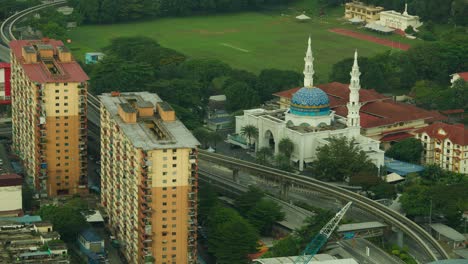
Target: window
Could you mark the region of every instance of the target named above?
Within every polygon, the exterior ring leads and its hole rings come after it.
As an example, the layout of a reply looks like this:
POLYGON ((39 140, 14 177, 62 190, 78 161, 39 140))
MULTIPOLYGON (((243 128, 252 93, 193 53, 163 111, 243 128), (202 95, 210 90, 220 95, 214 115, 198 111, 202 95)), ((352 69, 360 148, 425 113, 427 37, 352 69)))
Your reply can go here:
MULTIPOLYGON (((66 126, 70 125, 66 122, 66 123, 63 124, 66 126)), ((65 111, 67 111, 66 109, 65 111)))
POLYGON ((68 160, 69 158, 69 156, 65 156, 65 159, 68 160))
POLYGON ((167 187, 163 187, 162 190, 165 191, 167 190, 167 187))
POLYGON ((173 185, 172 190, 176 190, 177 188, 178 187, 174 186, 173 185))
POLYGON ((56 176, 56 179, 59 180, 60 178, 60 176, 56 176))
POLYGON ((65 166, 69 166, 69 163, 67 162, 66 161, 65 166))
POLYGON ((67 136, 64 137, 66 140, 70 138, 67 136))
POLYGON ((68 106, 68 103, 64 103, 64 106, 68 106))
POLYGON ((65 116, 64 119, 69 119, 69 117, 67 116, 65 116))
POLYGON ((69 96, 64 96, 64 100, 65 98, 67 101, 68 97, 69 96))
POLYGON ((55 110, 55 113, 59 113, 59 110, 55 110))
POLYGON ((163 149, 163 153, 166 153, 167 151, 167 149, 163 149))
POLYGON ((65 81, 64 86, 68 86, 68 82, 67 84, 65 81))
POLYGON ((167 172, 164 172, 162 173, 164 177, 165 176, 167 175, 167 172))
POLYGON ((172 152, 175 153, 177 152, 177 149, 173 149, 172 152))
POLYGON ((69 146, 69 143, 66 143, 63 145, 68 146, 69 146))
MULTIPOLYGON (((176 248, 177 247, 172 247, 172 251, 173 249, 175 252, 176 248)), ((175 255, 172 256, 175 257, 175 255)))
POLYGON ((167 180, 162 180, 162 183, 165 184, 167 183, 167 180))
POLYGON ((55 106, 59 106, 59 103, 56 103, 55 106))
POLYGON ((177 160, 177 156, 173 156, 172 159, 173 160, 177 160))
POLYGON ((56 156, 56 160, 60 160, 61 158, 59 155, 57 158, 56 156))
POLYGON ((56 146, 60 146, 60 144, 58 143, 56 143, 56 146))
POLYGON ((67 149, 66 148, 65 153, 68 153, 70 151, 67 149))
POLYGON ((172 235, 175 236, 176 234, 176 232, 172 232, 172 235))
POLYGON ((60 165, 60 163, 56 163, 56 166, 59 167, 60 165))
POLYGON ((165 202, 162 203, 163 206, 167 206, 167 203, 165 202))
POLYGON ((175 168, 177 167, 177 164, 172 164, 172 167, 175 168))
POLYGON ((167 168, 167 164, 163 164, 163 168, 167 168))
POLYGON ((68 92, 68 89, 64 89, 64 92, 68 92))
POLYGON ((167 213, 167 210, 162 210, 163 215, 164 214, 167 213))
POLYGON ((56 130, 56 133, 59 133, 60 131, 61 130, 56 130))
POLYGON ((163 246, 162 251, 167 251, 167 249, 168 248, 164 247, 163 246))
MULTIPOLYGON (((59 83, 55 83, 55 86, 59 86, 59 83)), ((56 92, 58 91, 57 89, 56 92)))
POLYGON ((172 179, 172 183, 176 183, 176 179, 172 179))
POLYGON ((56 137, 56 140, 59 140, 60 138, 61 137, 56 137))
POLYGON ((174 209, 170 212, 175 213, 178 211, 175 209, 174 209))
POLYGON ((57 155, 59 152, 60 154, 60 150, 56 150, 57 155))
POLYGON ((175 206, 176 204, 175 200, 173 203, 172 201, 172 205, 175 206))
POLYGON ((55 90, 55 93, 59 93, 59 90, 55 90))
POLYGON ((68 110, 66 109, 65 108, 64 113, 68 113, 68 110))
POLYGON ((167 196, 168 195, 164 194, 163 193, 162 198, 167 198, 167 196))
POLYGON ((178 196, 176 194, 172 194, 172 197, 175 198, 178 196))
POLYGON ((163 157, 163 160, 166 161, 167 161, 167 157, 163 157))
POLYGON ((57 97, 55 97, 56 100, 60 100, 59 99, 58 95, 57 97))

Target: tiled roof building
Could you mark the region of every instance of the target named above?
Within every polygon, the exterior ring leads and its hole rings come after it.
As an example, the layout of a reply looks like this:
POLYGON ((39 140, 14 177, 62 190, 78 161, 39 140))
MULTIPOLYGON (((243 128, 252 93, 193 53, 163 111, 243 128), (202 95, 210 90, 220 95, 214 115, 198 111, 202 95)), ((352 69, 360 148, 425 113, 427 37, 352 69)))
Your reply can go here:
POLYGON ((454 125, 442 123, 435 123, 431 125, 417 130, 416 129, 417 137, 422 141, 424 148, 423 162, 429 164, 437 164, 444 169, 460 173, 468 174, 468 130, 461 124, 456 124, 454 125))

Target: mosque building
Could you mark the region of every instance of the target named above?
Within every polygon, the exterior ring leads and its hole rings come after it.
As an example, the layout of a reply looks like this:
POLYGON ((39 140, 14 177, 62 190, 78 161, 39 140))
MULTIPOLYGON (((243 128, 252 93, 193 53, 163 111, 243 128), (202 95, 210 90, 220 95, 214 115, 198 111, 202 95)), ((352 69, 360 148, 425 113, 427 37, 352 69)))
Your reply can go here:
POLYGON ((359 100, 360 80, 360 74, 358 63, 357 50, 354 56, 354 64, 351 71, 351 81, 349 87, 350 92, 347 107, 348 113, 346 118, 338 116, 330 107, 330 97, 322 90, 314 86, 314 60, 311 47, 310 37, 305 58, 304 79, 304 86, 293 94, 289 108, 270 110, 260 108, 256 109, 244 110, 244 115, 236 117, 236 132, 238 138, 243 126, 252 125, 258 129, 258 138, 252 140, 256 150, 265 147, 273 148, 275 156, 279 152, 278 143, 284 138, 289 138, 294 144, 294 150, 290 158, 296 164, 301 172, 306 165, 316 159, 317 148, 329 143, 330 138, 337 137, 345 137, 356 142, 374 164, 379 167, 384 165, 384 151, 379 149, 380 141, 360 135, 360 109, 362 105, 359 100))

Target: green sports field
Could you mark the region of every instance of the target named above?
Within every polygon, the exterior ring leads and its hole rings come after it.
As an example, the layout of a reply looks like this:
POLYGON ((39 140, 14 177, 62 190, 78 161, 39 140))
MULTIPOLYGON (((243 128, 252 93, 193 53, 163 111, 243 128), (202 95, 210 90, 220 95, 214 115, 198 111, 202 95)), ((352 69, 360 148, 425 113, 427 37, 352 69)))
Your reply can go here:
POLYGON ((332 33, 327 29, 339 27, 354 28, 340 19, 338 14, 327 16, 323 19, 316 18, 304 23, 296 21, 297 11, 288 10, 289 12, 247 13, 177 18, 167 18, 135 23, 89 26, 82 26, 69 32, 72 42, 71 47, 75 55, 80 60, 84 60, 84 52, 98 51, 108 44, 110 39, 121 36, 133 36, 137 35, 153 37, 162 45, 176 50, 194 58, 217 58, 229 64, 233 67, 258 72, 265 68, 274 68, 301 71, 303 66, 303 58, 305 53, 308 35, 312 36, 312 42, 315 59, 315 69, 318 80, 327 81, 332 65, 338 61, 351 56, 356 48, 363 57, 391 49, 384 46, 332 33))

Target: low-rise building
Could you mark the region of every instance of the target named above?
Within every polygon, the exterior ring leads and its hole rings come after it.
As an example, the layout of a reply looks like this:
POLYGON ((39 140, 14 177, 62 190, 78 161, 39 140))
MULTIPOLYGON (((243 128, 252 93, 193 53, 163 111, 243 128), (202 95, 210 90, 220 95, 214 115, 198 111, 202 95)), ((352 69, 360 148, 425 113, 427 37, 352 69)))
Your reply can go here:
POLYGON ((11 216, 20 216, 23 214, 22 207, 22 185, 23 181, 22 177, 16 174, 4 174, 0 176, 0 216, 6 217, 11 216))
POLYGON ((78 242, 80 249, 88 258, 88 263, 93 264, 97 264, 105 262, 105 246, 104 239, 99 236, 94 230, 88 228, 82 231, 78 236, 78 242))
POLYGON ((10 83, 11 77, 11 67, 9 63, 1 62, 0 63, 0 104, 11 104, 11 81, 10 83))
MULTIPOLYGON (((47 238, 50 234, 54 234, 54 231, 46 232, 36 232, 41 225, 40 223, 30 224, 25 224, 20 221, 17 222, 7 221, 3 217, 0 221, 0 264, 25 263, 64 264, 70 263, 69 261, 67 248, 64 242, 60 240, 60 236, 56 237, 52 240, 48 240, 47 238)), ((44 224, 49 226, 49 223, 44 224)))
POLYGON ((435 223, 430 225, 432 233, 438 240, 446 242, 449 245, 453 248, 464 248, 466 239, 465 236, 452 228, 446 225, 438 223, 435 223))
POLYGON ((468 129, 465 128, 463 124, 455 124, 455 125, 443 123, 435 123, 431 125, 420 129, 416 131, 416 138, 419 138, 423 144, 424 150, 422 158, 422 162, 426 164, 437 164, 442 168, 454 172, 468 174, 468 129))
POLYGON ((89 52, 85 54, 85 64, 94 64, 98 62, 99 61, 104 58, 104 53, 98 52, 89 52))
POLYGON ((357 18, 368 23, 374 22, 378 20, 379 20, 379 13, 384 10, 384 8, 379 6, 377 6, 367 5, 361 2, 357 1, 351 1, 353 2, 346 3, 345 6, 345 18, 350 19, 357 18))
POLYGON ((376 22, 381 25, 392 28, 399 29, 404 31, 410 26, 416 29, 420 27, 424 23, 420 22, 420 21, 418 16, 413 15, 409 15, 407 11, 407 4, 405 4, 405 9, 403 13, 398 12, 393 10, 385 11, 380 12, 380 19, 376 22))

